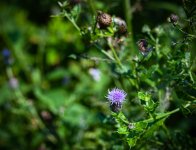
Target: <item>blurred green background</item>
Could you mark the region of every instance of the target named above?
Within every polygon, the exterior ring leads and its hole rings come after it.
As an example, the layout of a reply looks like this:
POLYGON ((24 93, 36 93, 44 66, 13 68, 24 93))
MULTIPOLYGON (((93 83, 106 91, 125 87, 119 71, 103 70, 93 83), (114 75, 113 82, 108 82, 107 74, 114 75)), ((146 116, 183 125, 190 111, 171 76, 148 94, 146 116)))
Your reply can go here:
MULTIPOLYGON (((120 86, 123 82, 129 97, 124 108, 125 114, 133 120, 137 120, 141 119, 144 113, 135 101, 137 90, 133 87, 128 87, 124 80, 112 71, 112 64, 108 65, 106 61, 94 60, 86 59, 86 56, 90 57, 103 58, 103 54, 94 46, 84 41, 78 32, 74 27, 66 18, 51 17, 61 11, 56 0, 8 0, 0 2, 0 49, 1 53, 0 74, 0 149, 5 150, 28 150, 26 149, 46 150, 87 149, 128 149, 126 142, 121 140, 120 136, 115 134, 115 128, 113 120, 109 116, 110 114, 109 105, 105 97, 109 88, 120 86), (9 64, 5 63, 3 53, 6 49, 10 52, 9 60, 9 64), (92 74, 94 68, 99 68, 98 73, 100 76, 97 81, 92 74)), ((167 25, 167 18, 171 13, 175 13, 182 18, 186 16, 182 6, 182 1, 178 0, 131 0, 133 15, 133 20, 132 20, 134 43, 143 37, 142 29, 145 23, 151 28, 167 25)), ((93 10, 101 10, 125 19, 126 15, 124 1, 118 0, 83 0, 81 3, 81 13, 77 22, 79 26, 83 26, 87 27, 92 24, 93 10)), ((186 142, 190 141, 192 145, 196 144, 189 139, 196 136, 194 130, 196 123, 194 114, 186 119, 181 112, 169 118, 167 123, 171 130, 181 130, 186 133, 187 138, 186 142)), ((127 54, 132 55, 139 55, 138 49, 130 49, 127 54)), ((177 132, 170 136, 185 138, 181 132, 177 132)), ((194 41, 192 42, 191 50, 194 58, 195 48, 194 41)), ((173 33, 175 38, 182 35, 173 33)), ((177 101, 170 107, 177 106, 177 101)), ((180 143, 182 139, 175 139, 180 143)), ((165 38, 166 43, 171 41, 165 38)))

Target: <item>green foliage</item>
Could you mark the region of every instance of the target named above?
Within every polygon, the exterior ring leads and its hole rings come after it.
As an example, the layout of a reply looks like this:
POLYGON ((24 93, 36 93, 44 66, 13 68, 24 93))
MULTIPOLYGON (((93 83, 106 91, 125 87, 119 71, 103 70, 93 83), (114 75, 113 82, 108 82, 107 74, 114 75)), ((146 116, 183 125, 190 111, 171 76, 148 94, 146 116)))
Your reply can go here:
POLYGON ((147 93, 142 92, 138 92, 138 98, 141 100, 141 104, 145 107, 144 108, 148 113, 154 117, 156 116, 153 116, 156 108, 157 108, 158 104, 159 103, 154 102, 152 99, 151 95, 147 93))
POLYGON ((73 3, 69 0, 59 2, 45 0, 41 2, 31 1, 20 3, 20 0, 13 1, 0 2, 0 49, 1 53, 0 58, 0 136, 0 149, 22 150, 31 149, 53 150, 86 149, 134 149, 138 150, 159 149, 184 149, 191 150, 195 148, 196 139, 194 130, 195 122, 196 90, 196 55, 195 50, 196 30, 195 26, 196 6, 195 2, 190 0, 176 1, 145 1, 135 0, 131 1, 125 0, 112 1, 82 0, 78 3, 73 3), (122 89, 128 94, 119 113, 110 112, 109 102, 105 101, 107 90, 115 87, 122 89), (107 28, 101 28, 97 21, 98 10, 109 14, 112 18, 112 22, 107 28), (170 14, 178 15, 176 22, 172 22, 170 14), (123 23, 122 29, 127 29, 122 34, 119 30, 123 23), (36 5, 36 12, 30 8, 31 3, 33 9, 36 5), (166 22, 169 16, 171 22, 166 22), (141 39, 147 42, 141 44, 141 39), (6 50, 10 52, 9 57, 6 50))

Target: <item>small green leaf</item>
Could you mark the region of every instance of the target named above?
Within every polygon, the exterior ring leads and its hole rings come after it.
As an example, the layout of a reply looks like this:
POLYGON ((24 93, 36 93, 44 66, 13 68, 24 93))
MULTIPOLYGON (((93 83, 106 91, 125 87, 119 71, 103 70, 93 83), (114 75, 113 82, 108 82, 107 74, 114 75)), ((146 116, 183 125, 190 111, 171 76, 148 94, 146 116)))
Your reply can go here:
POLYGON ((119 134, 125 134, 125 135, 129 133, 128 130, 127 126, 120 126, 117 131, 119 134))
POLYGON ((135 137, 133 138, 128 138, 126 139, 128 143, 128 144, 130 147, 134 147, 135 146, 137 141, 139 138, 140 137, 135 137))
POLYGON ((138 92, 138 98, 141 100, 145 101, 149 101, 151 99, 151 95, 147 93, 142 92, 138 92))
POLYGON ((145 130, 148 124, 146 122, 142 121, 135 123, 134 127, 136 127, 134 129, 138 131, 142 131, 145 130))
POLYGON ((145 33, 150 33, 151 30, 149 26, 148 25, 144 25, 142 29, 142 32, 145 33))

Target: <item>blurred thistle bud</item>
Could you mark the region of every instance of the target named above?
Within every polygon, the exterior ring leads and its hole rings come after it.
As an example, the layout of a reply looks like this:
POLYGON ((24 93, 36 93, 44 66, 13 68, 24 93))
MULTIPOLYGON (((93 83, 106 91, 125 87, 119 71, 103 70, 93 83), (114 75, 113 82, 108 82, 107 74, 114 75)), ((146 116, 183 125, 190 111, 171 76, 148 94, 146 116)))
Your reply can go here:
POLYGON ((126 22, 122 19, 118 17, 115 17, 113 20, 117 27, 117 32, 120 34, 126 34, 127 32, 127 27, 126 22))
POLYGON ((174 25, 177 25, 179 18, 176 14, 171 14, 168 19, 168 21, 174 25))
POLYGON ((50 113, 47 111, 43 110, 42 112, 41 110, 41 116, 43 119, 43 120, 47 121, 51 121, 52 117, 50 113))
POLYGON ((127 93, 123 90, 117 88, 113 88, 110 92, 108 89, 108 95, 105 97, 109 100, 110 104, 110 107, 111 111, 115 112, 119 112, 120 111, 122 107, 122 103, 124 102, 127 95, 127 93))
POLYGON ((95 81, 98 81, 96 82, 100 81, 101 77, 100 74, 101 74, 100 70, 94 68, 90 68, 89 71, 89 73, 95 81))
POLYGON ((102 11, 98 11, 97 18, 97 22, 100 28, 105 28, 111 25, 112 21, 112 18, 109 14, 101 12, 102 11))
POLYGON ((148 48, 148 44, 147 40, 143 39, 141 39, 137 42, 139 50, 142 54, 142 55, 147 56, 147 55, 153 48, 152 47, 148 48))
POLYGON ((17 89, 19 85, 18 82, 18 80, 17 79, 13 77, 14 78, 10 78, 9 81, 9 85, 11 89, 17 89))
POLYGON ((10 50, 9 50, 5 48, 4 48, 2 52, 3 61, 5 65, 11 65, 12 63, 11 54, 10 50))

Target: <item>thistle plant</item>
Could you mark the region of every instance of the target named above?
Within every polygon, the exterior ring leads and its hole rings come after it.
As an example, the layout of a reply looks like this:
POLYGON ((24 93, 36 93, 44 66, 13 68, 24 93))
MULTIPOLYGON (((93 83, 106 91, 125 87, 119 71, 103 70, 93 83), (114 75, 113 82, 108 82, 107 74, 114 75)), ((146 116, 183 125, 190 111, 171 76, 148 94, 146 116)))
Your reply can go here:
MULTIPOLYGON (((171 89, 173 94, 184 90, 185 87, 188 87, 195 91, 195 78, 190 70, 193 64, 194 60, 191 60, 191 54, 187 45, 186 42, 190 42, 195 39, 195 35, 188 33, 181 28, 179 22, 179 17, 173 13, 170 17, 169 15, 169 20, 173 25, 174 28, 166 26, 159 26, 152 29, 147 25, 144 25, 142 30, 143 34, 142 39, 138 39, 137 46, 138 53, 134 57, 134 54, 128 53, 130 47, 126 47, 129 38, 129 32, 130 22, 127 23, 123 20, 109 13, 97 10, 97 13, 92 15, 93 21, 86 27, 79 27, 77 24, 71 9, 70 14, 64 7, 61 3, 62 11, 60 15, 68 18, 84 38, 89 41, 89 43, 97 48, 105 56, 108 61, 114 65, 112 72, 119 78, 123 79, 123 83, 120 84, 130 91, 134 93, 134 97, 130 92, 126 93, 125 91, 118 88, 114 88, 108 91, 106 98, 109 102, 109 103, 113 118, 115 119, 117 132, 128 144, 130 148, 133 147, 140 149, 142 144, 138 144, 138 141, 143 142, 157 133, 160 128, 167 134, 169 133, 165 124, 166 119, 170 117, 173 114, 184 110, 188 110, 195 105, 196 99, 191 93, 185 92, 186 97, 190 97, 175 109, 171 110, 166 110, 160 111, 162 106, 160 105, 163 100, 160 93, 167 95, 166 101, 169 101, 172 96, 167 94, 166 89, 171 89), (144 111, 146 115, 145 115, 138 120, 134 120, 130 121, 124 113, 122 106, 126 98, 129 103, 133 99, 137 99, 137 103, 144 111), (169 42, 170 38, 175 38, 179 40, 168 33, 167 28, 174 30, 176 29, 182 33, 184 37, 184 41, 172 47, 171 43, 169 42), (160 39, 167 37, 167 39, 165 43, 160 39), (120 41, 123 36, 124 40, 120 45, 118 41, 120 41), (149 91, 153 91, 154 95, 149 91), (125 55, 126 52, 129 56, 125 55), (180 87, 177 89, 174 87, 180 87)), ((177 96, 176 98, 181 98, 177 96)))
POLYGON ((196 61, 195 57, 196 41, 196 1, 192 0, 171 1, 123 0, 110 1, 90 0, 61 0, 56 5, 49 0, 37 1, 33 8, 34 0, 29 0, 19 7, 20 3, 8 1, 0 2, 0 38, 1 42, 0 47, 1 72, 0 77, 0 149, 17 149, 30 149, 105 149, 124 150, 128 149, 143 150, 157 150, 161 149, 174 150, 194 150, 196 141, 194 129, 196 124, 195 120, 196 92, 196 61))

